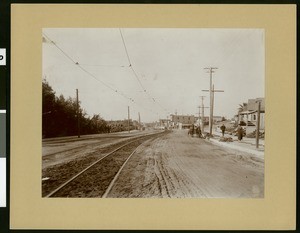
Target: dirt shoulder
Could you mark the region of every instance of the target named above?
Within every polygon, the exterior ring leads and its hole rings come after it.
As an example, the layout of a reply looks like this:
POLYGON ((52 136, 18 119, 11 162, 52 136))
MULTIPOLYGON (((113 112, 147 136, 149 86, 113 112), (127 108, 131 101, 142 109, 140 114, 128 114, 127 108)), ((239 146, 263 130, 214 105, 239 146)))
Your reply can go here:
POLYGON ((202 139, 189 137, 186 131, 182 130, 178 130, 153 141, 149 141, 140 147, 125 167, 110 193, 107 197, 125 197, 160 198, 164 197, 179 198, 190 197, 207 198, 262 198, 264 194, 264 160, 253 157, 252 155, 221 147, 212 144, 202 139))

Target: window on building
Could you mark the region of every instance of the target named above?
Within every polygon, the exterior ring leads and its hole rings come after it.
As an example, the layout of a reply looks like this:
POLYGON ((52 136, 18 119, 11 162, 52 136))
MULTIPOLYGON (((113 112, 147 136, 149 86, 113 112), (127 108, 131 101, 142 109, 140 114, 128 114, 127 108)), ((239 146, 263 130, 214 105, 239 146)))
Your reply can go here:
POLYGON ((256 120, 256 115, 253 115, 253 120, 256 120))

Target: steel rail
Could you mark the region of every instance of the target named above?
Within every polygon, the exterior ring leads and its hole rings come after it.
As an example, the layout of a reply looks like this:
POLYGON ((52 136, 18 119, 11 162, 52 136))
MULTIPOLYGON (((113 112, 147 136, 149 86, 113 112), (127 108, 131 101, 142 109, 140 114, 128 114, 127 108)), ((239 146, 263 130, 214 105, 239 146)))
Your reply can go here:
MULTIPOLYGON (((139 140, 142 138, 149 136, 151 136, 154 134, 149 134, 151 135, 141 136, 135 140, 129 142, 121 146, 110 152, 103 157, 97 160, 87 167, 80 172, 75 175, 71 178, 69 179, 54 190, 44 197, 47 198, 52 196, 56 193, 71 182, 79 176, 81 175, 92 167, 99 162, 112 154, 126 146, 139 140)), ((159 134, 161 134, 160 132, 159 134)))
MULTIPOLYGON (((102 196, 102 198, 106 198, 108 194, 111 190, 113 186, 118 178, 121 172, 129 160, 132 156, 137 150, 138 148, 147 142, 146 140, 145 142, 144 142, 137 146, 134 150, 128 157, 118 171, 114 178, 109 185, 105 192, 102 196)), ((155 139, 158 138, 157 136, 155 139)))
POLYGON ((102 198, 106 198, 108 194, 111 190, 115 182, 119 176, 121 172, 131 157, 136 151, 143 143, 141 144, 137 147, 135 149, 128 157, 121 167, 118 171, 114 178, 109 185, 105 192, 102 196, 102 198))
MULTIPOLYGON (((96 143, 92 143, 88 144, 75 147, 70 148, 65 150, 52 153, 48 154, 42 156, 42 158, 46 158, 48 156, 52 156, 58 154, 67 152, 78 149, 99 144, 99 142, 94 142, 96 143)), ((145 137, 151 135, 158 134, 156 133, 151 133, 149 134, 144 134, 136 136, 130 137, 123 137, 125 140, 124 141, 137 138, 141 137, 145 137)), ((85 140, 89 140, 98 139, 96 138, 91 138, 87 139, 83 139, 85 140)), ((114 144, 120 143, 122 142, 117 142, 114 144)), ((110 146, 112 145, 107 145, 110 146)))

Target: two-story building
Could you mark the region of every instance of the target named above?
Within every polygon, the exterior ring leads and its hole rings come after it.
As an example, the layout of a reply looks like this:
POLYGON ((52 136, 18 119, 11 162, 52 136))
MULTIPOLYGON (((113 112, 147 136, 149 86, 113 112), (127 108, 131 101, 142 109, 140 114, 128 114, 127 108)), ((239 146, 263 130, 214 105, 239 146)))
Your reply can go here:
POLYGON ((184 128, 188 128, 195 124, 198 119, 198 117, 196 117, 193 115, 171 115, 171 123, 174 128, 180 128, 178 129, 184 128))

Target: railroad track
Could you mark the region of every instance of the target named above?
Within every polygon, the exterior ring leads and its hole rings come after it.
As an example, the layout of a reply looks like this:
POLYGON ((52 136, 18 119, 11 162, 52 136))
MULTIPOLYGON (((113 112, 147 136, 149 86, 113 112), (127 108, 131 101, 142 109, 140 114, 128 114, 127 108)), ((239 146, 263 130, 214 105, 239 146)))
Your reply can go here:
POLYGON ((106 197, 118 176, 125 165, 130 158, 135 152, 138 147, 145 142, 156 138, 166 134, 164 131, 163 133, 153 134, 139 137, 115 148, 101 157, 94 161, 90 160, 84 162, 81 166, 77 166, 77 168, 76 174, 72 169, 72 164, 70 168, 70 174, 66 174, 66 170, 61 173, 58 168, 57 172, 61 174, 60 182, 56 182, 54 185, 50 183, 47 188, 43 186, 43 196, 46 197, 106 197))
MULTIPOLYGON (((99 144, 99 140, 98 142, 90 143, 82 145, 77 146, 63 150, 48 154, 44 155, 43 158, 45 159, 48 157, 54 156, 59 154, 62 153, 75 151, 79 149, 87 148, 88 147, 92 147, 99 144)), ((127 136, 108 137, 109 138, 119 138, 124 139, 124 141, 128 140, 132 140, 137 138, 154 134, 156 134, 157 133, 152 133, 150 134, 145 134, 131 137, 127 136)), ((96 138, 90 138, 80 139, 80 141, 84 140, 103 139, 107 139, 107 137, 106 138, 100 137, 96 138)), ((67 142, 75 142, 79 140, 75 139, 71 140, 73 141, 64 141, 64 143, 67 142)), ((63 143, 59 141, 55 143, 63 143)))

